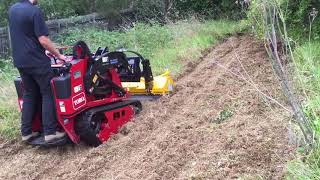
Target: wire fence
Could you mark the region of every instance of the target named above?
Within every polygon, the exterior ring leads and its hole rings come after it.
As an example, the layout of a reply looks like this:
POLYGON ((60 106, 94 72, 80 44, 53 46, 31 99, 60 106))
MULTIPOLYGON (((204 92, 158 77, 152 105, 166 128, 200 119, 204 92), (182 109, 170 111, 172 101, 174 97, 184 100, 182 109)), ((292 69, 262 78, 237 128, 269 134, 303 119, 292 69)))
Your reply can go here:
POLYGON ((5 57, 9 56, 11 47, 10 42, 10 37, 8 32, 8 28, 0 28, 0 55, 1 57, 5 57))

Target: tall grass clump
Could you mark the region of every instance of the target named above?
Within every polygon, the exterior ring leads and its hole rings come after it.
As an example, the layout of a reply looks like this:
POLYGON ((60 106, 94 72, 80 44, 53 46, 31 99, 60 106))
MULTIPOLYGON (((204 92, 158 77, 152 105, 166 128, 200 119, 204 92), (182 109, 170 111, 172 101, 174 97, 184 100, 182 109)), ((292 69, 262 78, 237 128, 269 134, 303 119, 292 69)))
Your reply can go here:
POLYGON ((313 123, 313 127, 315 135, 315 140, 313 148, 308 152, 298 152, 296 160, 289 163, 288 166, 288 176, 293 179, 299 179, 303 180, 308 179, 320 179, 320 146, 319 142, 320 128, 320 95, 319 91, 320 85, 320 54, 319 50, 320 46, 320 40, 312 40, 310 41, 306 41, 306 43, 302 43, 297 46, 294 53, 294 57, 296 58, 296 73, 300 80, 297 84, 298 84, 298 89, 303 92, 305 99, 303 103, 304 111, 307 118, 313 123))
POLYGON ((18 73, 17 72, 14 68, 11 61, 7 60, 0 60, 0 137, 7 139, 12 139, 16 137, 19 131, 20 121, 20 117, 17 102, 18 104, 17 98, 15 94, 15 90, 13 81, 15 77, 18 73))

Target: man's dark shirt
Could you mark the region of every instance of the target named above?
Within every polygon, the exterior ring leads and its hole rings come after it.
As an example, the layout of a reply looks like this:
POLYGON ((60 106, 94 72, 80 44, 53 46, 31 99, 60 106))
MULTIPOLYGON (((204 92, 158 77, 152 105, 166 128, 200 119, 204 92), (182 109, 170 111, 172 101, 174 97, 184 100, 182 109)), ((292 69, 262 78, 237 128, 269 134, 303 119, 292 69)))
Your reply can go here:
POLYGON ((27 0, 22 0, 11 7, 9 11, 9 18, 10 32, 12 45, 14 65, 18 68, 35 67, 50 67, 50 62, 49 58, 45 54, 45 50, 40 43, 37 37, 44 36, 49 36, 48 27, 46 26, 42 11, 37 7, 33 5, 27 0))

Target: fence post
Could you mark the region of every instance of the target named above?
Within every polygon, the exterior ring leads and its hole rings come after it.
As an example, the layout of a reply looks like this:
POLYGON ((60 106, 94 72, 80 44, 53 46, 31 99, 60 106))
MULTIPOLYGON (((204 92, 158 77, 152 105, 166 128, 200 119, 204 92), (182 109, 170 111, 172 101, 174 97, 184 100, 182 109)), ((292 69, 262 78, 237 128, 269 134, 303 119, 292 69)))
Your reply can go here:
POLYGON ((7 29, 8 42, 9 46, 8 49, 8 54, 6 55, 10 56, 11 54, 12 47, 11 38, 10 30, 10 26, 8 24, 7 29))

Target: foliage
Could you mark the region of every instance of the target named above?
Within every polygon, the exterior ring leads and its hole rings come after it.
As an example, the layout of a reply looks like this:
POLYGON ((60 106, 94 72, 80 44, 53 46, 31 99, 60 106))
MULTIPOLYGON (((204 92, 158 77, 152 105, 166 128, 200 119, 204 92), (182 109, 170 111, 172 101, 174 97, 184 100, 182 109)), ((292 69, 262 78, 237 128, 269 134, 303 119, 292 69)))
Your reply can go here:
POLYGON ((146 22, 151 21, 162 21, 164 16, 165 7, 164 0, 155 0, 151 1, 147 0, 138 0, 134 1, 134 4, 136 12, 136 18, 140 20, 142 20, 146 22))
MULTIPOLYGON (((296 44, 296 46, 293 53, 288 55, 292 56, 291 61, 292 61, 291 68, 293 71, 291 75, 293 77, 293 81, 296 87, 299 91, 297 93, 304 98, 302 105, 304 109, 304 113, 309 122, 311 122, 312 128, 313 133, 316 140, 320 133, 320 116, 319 112, 320 104, 320 95, 318 91, 320 86, 320 73, 319 69, 320 65, 319 61, 320 55, 319 51, 320 45, 319 41, 310 41, 306 43, 296 44)), ((316 141, 315 145, 318 143, 316 141)))
POLYGON ((5 106, 4 107, 1 103, 0 110, 0 137, 2 137, 6 139, 12 139, 16 138, 19 132, 19 128, 20 124, 19 122, 20 116, 18 112, 18 107, 10 104, 8 104, 5 106))
POLYGON ((238 19, 242 17, 242 11, 241 6, 240 6, 235 3, 237 1, 223 0, 204 0, 200 1, 196 0, 176 0, 174 4, 175 10, 179 12, 179 17, 185 17, 190 15, 194 15, 194 14, 202 17, 206 17, 217 18, 226 17, 234 19, 238 19))
MULTIPOLYGON (((294 56, 296 59, 296 74, 300 73, 301 80, 299 86, 306 94, 304 104, 304 110, 307 117, 313 122, 314 126, 315 134, 319 136, 320 132, 320 96, 319 92, 320 82, 320 62, 319 64, 320 54, 319 50, 320 46, 320 40, 317 39, 298 46, 295 50, 294 56)), ((300 160, 301 158, 295 161, 289 163, 288 168, 289 173, 289 177, 292 177, 294 179, 318 179, 320 176, 320 150, 319 143, 317 140, 315 146, 311 153, 306 157, 304 161, 300 160)))
POLYGON ((115 31, 111 32, 92 27, 83 29, 73 28, 61 33, 57 40, 60 44, 67 45, 71 45, 77 41, 82 40, 86 41, 91 49, 96 49, 101 46, 107 46, 112 50, 119 48, 124 48, 137 51, 142 54, 147 58, 151 59, 152 64, 156 74, 162 73, 168 66, 174 73, 178 73, 181 68, 181 64, 176 62, 179 58, 191 56, 193 58, 197 58, 201 56, 201 50, 207 48, 214 43, 220 38, 237 31, 241 26, 236 27, 233 22, 223 21, 210 21, 203 23, 203 24, 197 21, 186 21, 163 26, 158 23, 148 24, 137 23, 134 28, 123 31, 115 31))
POLYGON ((14 2, 14 0, 1 0, 0 3, 0 26, 2 26, 6 24, 7 23, 8 11, 8 7, 10 7, 14 2))
MULTIPOLYGON (((79 0, 75 1, 69 0, 39 0, 39 4, 41 8, 44 12, 46 16, 47 19, 55 19, 68 17, 73 16, 84 15, 95 11, 95 1, 87 0, 79 0)), ((8 12, 9 7, 13 4, 20 0, 1 0, 0 3, 0 26, 4 26, 7 22, 8 12)))
MULTIPOLYGON (((311 22, 310 16, 313 10, 314 7, 316 11, 320 9, 320 5, 318 0, 287 0, 287 8, 288 10, 286 16, 288 27, 293 38, 300 39, 303 41, 303 39, 308 37, 309 33, 309 26, 311 22)), ((312 34, 315 36, 313 37, 318 39, 320 34, 320 19, 316 18, 314 23, 313 26, 313 31, 316 32, 312 34)))
MULTIPOLYGON (((294 41, 298 43, 302 43, 309 38, 311 32, 312 39, 320 39, 320 18, 316 15, 320 9, 320 5, 317 0, 275 0, 279 6, 284 16, 284 20, 286 21, 287 30, 290 36, 294 41), (312 22, 312 28, 310 32, 310 25, 312 22), (314 16, 316 18, 312 21, 314 16)), ((263 22, 264 18, 261 13, 262 9, 263 9, 262 5, 261 0, 253 0, 251 4, 250 11, 247 12, 248 19, 252 22, 255 31, 260 37, 264 35, 263 22)))
POLYGON ((17 70, 13 68, 12 62, 9 60, 0 60, 0 114, 0 136, 5 137, 3 138, 10 139, 15 138, 18 133, 19 125, 19 119, 18 107, 14 88, 13 81, 14 78, 17 74, 17 70))
POLYGON ((91 1, 89 0, 79 0, 75 1, 65 0, 58 0, 60 1, 54 0, 41 0, 40 3, 41 9, 45 12, 47 19, 56 19, 74 16, 82 15, 90 13, 91 7, 91 1))
POLYGON ((320 150, 319 148, 315 148, 308 156, 303 156, 299 158, 296 160, 289 162, 288 166, 287 167, 287 179, 302 180, 314 180, 319 179, 320 175, 320 167, 319 169, 320 163, 319 165, 320 150), (300 160, 303 159, 305 160, 300 160))
POLYGON ((224 109, 224 110, 220 112, 218 117, 213 120, 212 121, 211 123, 221 124, 222 123, 229 119, 233 116, 233 112, 229 109, 224 109))
POLYGON ((243 11, 240 5, 235 3, 235 1, 225 0, 204 0, 200 1, 196 0, 156 0, 152 1, 144 0, 135 0, 134 6, 136 7, 137 11, 137 18, 144 20, 166 20, 166 18, 173 20, 183 19, 188 18, 195 16, 199 18, 215 18, 213 19, 222 18, 239 19, 243 17, 243 11))
MULTIPOLYGON (((193 16, 208 18, 221 18, 219 17, 238 19, 242 17, 243 13, 241 6, 233 1, 227 0, 204 0, 200 1, 196 0, 123 0, 79 0, 75 1, 71 0, 40 0, 39 3, 45 14, 47 19, 55 19, 73 16, 85 15, 96 11, 109 17, 114 18, 120 16, 119 11, 128 8, 133 8, 134 12, 135 20, 152 21, 158 21, 163 22, 168 20, 169 17, 172 20, 178 20, 193 16)), ((7 17, 8 7, 19 0, 0 0, 0 26, 7 24, 7 17)), ((239 2, 244 0, 238 0, 239 2)))
POLYGON ((260 0, 255 0, 253 1, 252 2, 249 11, 247 12, 247 16, 248 20, 252 25, 253 30, 256 35, 260 38, 263 38, 264 34, 265 36, 264 22, 264 18, 262 13, 261 13, 263 6, 262 8, 262 4, 260 0))
POLYGON ((119 12, 124 9, 128 8, 130 3, 129 0, 97 0, 96 3, 97 11, 100 12, 100 13, 110 17, 115 17, 120 15, 119 12))

